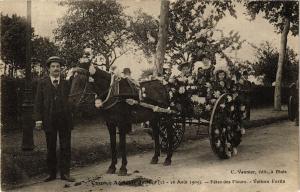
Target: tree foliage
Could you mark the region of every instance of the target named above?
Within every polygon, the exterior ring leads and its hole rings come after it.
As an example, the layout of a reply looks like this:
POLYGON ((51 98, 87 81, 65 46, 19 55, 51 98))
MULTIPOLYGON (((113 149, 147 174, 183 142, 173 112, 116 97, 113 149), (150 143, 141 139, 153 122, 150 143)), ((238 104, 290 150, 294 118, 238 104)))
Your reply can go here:
POLYGON ((91 48, 93 52, 93 56, 99 60, 98 62, 106 66, 107 70, 115 61, 118 58, 127 51, 124 46, 128 39, 127 18, 123 11, 123 7, 116 1, 105 0, 89 1, 70 1, 72 0, 61 3, 61 4, 68 7, 67 13, 60 21, 59 27, 55 30, 55 37, 62 47, 62 51, 68 62, 73 64, 78 62, 78 59, 82 57, 83 53, 86 48, 91 48))
MULTIPOLYGON (((18 16, 14 14, 11 17, 7 15, 1 15, 1 58, 10 68, 14 70, 17 69, 21 69, 25 68, 26 54, 26 29, 27 23, 26 18, 18 16)), ((32 38, 34 31, 32 27, 32 29, 32 38)))
MULTIPOLYGON (((276 77, 277 66, 278 62, 279 54, 278 50, 272 46, 273 45, 269 42, 264 42, 266 43, 261 44, 261 46, 257 48, 255 56, 256 57, 256 61, 252 63, 252 64, 254 71, 254 75, 257 76, 263 76, 263 82, 264 84, 269 86, 275 81, 276 77)), ((288 85, 293 82, 295 82, 298 77, 298 70, 299 66, 298 62, 297 55, 292 49, 288 48, 286 54, 285 58, 285 62, 283 66, 283 78, 282 80, 284 85, 288 85)))
POLYGON ((287 47, 288 33, 291 32, 293 36, 298 35, 299 21, 299 1, 246 1, 245 4, 253 20, 258 13, 263 13, 264 18, 266 18, 275 28, 277 33, 281 33, 280 48, 277 67, 275 86, 274 97, 274 110, 281 110, 281 88, 284 76, 282 77, 284 66, 284 58, 287 54, 287 47))
POLYGON ((277 33, 281 33, 283 29, 284 24, 283 17, 287 17, 289 19, 291 26, 290 25, 290 30, 294 36, 298 35, 299 25, 299 1, 247 1, 246 0, 245 5, 247 8, 248 12, 252 19, 255 19, 256 15, 260 13, 263 13, 263 17, 269 21, 275 28, 277 33))
POLYGON ((32 59, 34 63, 39 63, 43 65, 45 64, 47 59, 51 56, 58 55, 60 54, 59 49, 60 48, 53 43, 55 42, 50 41, 49 38, 37 36, 35 36, 32 42, 32 59))
MULTIPOLYGON (((173 64, 180 64, 184 62, 194 63, 196 61, 201 60, 204 55, 210 57, 215 63, 215 54, 219 54, 229 60, 229 57, 224 53, 226 52, 241 48, 243 42, 237 32, 232 31, 228 34, 225 35, 222 30, 216 30, 216 26, 221 19, 228 13, 235 18, 235 4, 231 1, 221 1, 179 0, 170 4, 168 38, 166 52, 166 62, 173 64)), ((133 28, 133 33, 137 36, 142 37, 137 40, 134 39, 139 45, 143 47, 144 52, 149 55, 150 52, 154 53, 157 40, 157 35, 151 35, 157 33, 158 29, 158 21, 155 19, 140 13, 137 17, 136 22, 133 28), (143 25, 150 23, 152 26, 144 31, 143 25)))
POLYGON ((135 12, 135 17, 131 19, 130 26, 130 30, 132 33, 132 39, 140 49, 142 49, 146 57, 151 57, 151 55, 155 52, 157 43, 158 41, 158 28, 159 24, 158 20, 154 18, 154 17, 139 10, 139 11, 135 12))

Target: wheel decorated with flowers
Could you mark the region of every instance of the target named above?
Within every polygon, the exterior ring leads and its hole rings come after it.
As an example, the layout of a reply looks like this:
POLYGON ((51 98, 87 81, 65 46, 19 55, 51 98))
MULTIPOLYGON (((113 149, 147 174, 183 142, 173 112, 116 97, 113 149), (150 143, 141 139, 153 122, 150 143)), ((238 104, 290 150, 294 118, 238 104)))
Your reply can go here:
POLYGON ((245 133, 245 129, 242 126, 242 119, 244 107, 242 106, 237 94, 224 93, 218 98, 213 107, 209 123, 208 131, 210 142, 211 147, 213 151, 219 158, 223 159, 227 159, 237 154, 237 146, 240 144, 242 135, 245 133))
POLYGON ((170 126, 173 131, 173 150, 176 150, 180 145, 183 139, 184 134, 185 130, 185 118, 180 116, 176 116, 178 115, 174 116, 173 115, 172 119, 164 118, 161 119, 160 124, 160 138, 161 150, 162 152, 166 152, 168 147, 167 132, 167 127, 170 126))

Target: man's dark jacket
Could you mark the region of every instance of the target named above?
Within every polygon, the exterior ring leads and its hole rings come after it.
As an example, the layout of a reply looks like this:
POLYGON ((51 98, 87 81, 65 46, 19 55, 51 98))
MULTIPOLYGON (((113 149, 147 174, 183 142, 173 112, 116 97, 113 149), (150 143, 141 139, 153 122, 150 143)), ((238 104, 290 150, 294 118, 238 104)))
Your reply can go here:
MULTIPOLYGON (((37 89, 35 101, 34 116, 36 121, 43 121, 43 127, 44 131, 48 132, 53 130, 52 125, 52 113, 54 100, 53 96, 54 88, 51 81, 50 77, 48 76, 49 77, 45 77, 39 81, 37 89)), ((71 112, 70 107, 68 103, 68 97, 70 89, 70 82, 65 80, 61 77, 60 80, 57 90, 60 91, 62 98, 62 110, 64 115, 63 116, 65 124, 65 129, 73 129, 72 115, 71 112)))

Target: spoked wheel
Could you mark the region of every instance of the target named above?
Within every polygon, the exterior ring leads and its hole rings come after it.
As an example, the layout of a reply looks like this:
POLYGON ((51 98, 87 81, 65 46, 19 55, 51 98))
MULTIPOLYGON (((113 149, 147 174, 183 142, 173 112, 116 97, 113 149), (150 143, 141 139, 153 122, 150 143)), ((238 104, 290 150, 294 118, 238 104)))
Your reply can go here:
POLYGON ((237 96, 225 93, 219 97, 214 106, 211 116, 208 129, 210 144, 213 151, 219 158, 224 159, 228 159, 233 155, 237 155, 237 147, 241 141, 241 136, 245 133, 245 129, 242 127, 241 120, 245 111, 245 106, 241 104, 238 100, 237 96))
POLYGON ((171 126, 171 128, 173 131, 173 151, 177 149, 181 143, 182 142, 185 130, 185 118, 177 116, 173 116, 166 118, 162 118, 160 122, 160 135, 159 133, 160 138, 161 150, 162 152, 166 152, 168 147, 167 132, 167 126, 171 126))
POLYGON ((294 121, 295 117, 296 117, 295 106, 295 100, 293 96, 291 96, 289 97, 288 110, 288 116, 290 121, 294 121))

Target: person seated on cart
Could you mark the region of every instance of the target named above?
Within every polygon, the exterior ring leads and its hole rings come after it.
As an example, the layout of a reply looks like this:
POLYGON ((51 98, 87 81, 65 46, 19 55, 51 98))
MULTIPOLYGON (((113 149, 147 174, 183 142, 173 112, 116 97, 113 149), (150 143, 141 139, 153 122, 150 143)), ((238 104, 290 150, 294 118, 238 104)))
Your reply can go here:
MULTIPOLYGON (((202 66, 200 66, 197 70, 196 80, 196 84, 198 89, 198 95, 201 96, 206 96, 210 88, 211 90, 211 83, 213 79, 213 74, 214 66, 211 65, 211 61, 208 57, 204 56, 201 62, 202 66)), ((196 61, 195 66, 197 63, 196 61)))
POLYGON ((219 69, 221 70, 217 70, 215 73, 214 87, 218 92, 219 90, 220 94, 227 93, 229 91, 230 87, 230 83, 229 81, 227 72, 225 70, 219 69))
POLYGON ((183 114, 189 116, 193 115, 193 108, 190 97, 194 87, 194 78, 192 77, 192 73, 190 63, 186 62, 178 66, 178 70, 180 71, 179 75, 174 77, 174 83, 171 85, 174 91, 172 97, 171 101, 171 105, 175 105, 177 110, 178 110, 183 114))

